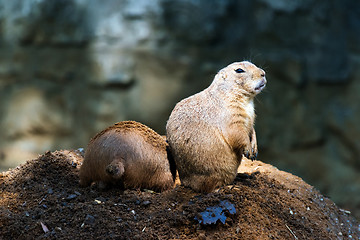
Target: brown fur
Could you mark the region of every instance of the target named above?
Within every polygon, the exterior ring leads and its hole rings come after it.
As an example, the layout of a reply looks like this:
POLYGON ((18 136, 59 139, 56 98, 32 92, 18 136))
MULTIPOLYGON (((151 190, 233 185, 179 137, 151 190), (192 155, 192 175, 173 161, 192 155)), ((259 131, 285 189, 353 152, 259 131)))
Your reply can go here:
POLYGON ((93 182, 99 182, 106 185, 117 185, 126 188, 143 188, 161 191, 170 189, 174 187, 175 169, 172 163, 170 163, 167 154, 167 144, 164 138, 148 127, 140 123, 132 121, 124 121, 115 124, 102 131, 90 140, 85 153, 85 158, 80 170, 80 185, 84 186, 88 186, 93 182))
POLYGON ((253 104, 254 97, 262 90, 266 83, 264 71, 247 61, 233 63, 219 71, 212 83, 208 88, 179 102, 175 107, 171 114, 166 127, 168 140, 182 184, 200 192, 212 192, 215 188, 233 182, 243 155, 251 159, 255 159, 257 155, 257 145, 254 127, 255 114, 253 104), (234 70, 242 68, 244 72, 239 73, 234 70))

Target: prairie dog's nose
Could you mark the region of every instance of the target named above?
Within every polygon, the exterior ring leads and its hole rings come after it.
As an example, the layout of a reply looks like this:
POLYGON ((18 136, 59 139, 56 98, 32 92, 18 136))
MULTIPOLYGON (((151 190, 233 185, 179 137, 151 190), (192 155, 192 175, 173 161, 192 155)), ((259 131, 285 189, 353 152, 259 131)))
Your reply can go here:
POLYGON ((264 70, 261 70, 261 77, 265 77, 265 75, 266 75, 264 70))

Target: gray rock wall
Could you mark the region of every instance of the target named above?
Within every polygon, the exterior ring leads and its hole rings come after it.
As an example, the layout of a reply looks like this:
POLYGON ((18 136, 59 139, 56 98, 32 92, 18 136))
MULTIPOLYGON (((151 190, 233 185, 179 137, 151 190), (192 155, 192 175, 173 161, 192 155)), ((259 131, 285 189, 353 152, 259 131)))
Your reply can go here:
POLYGON ((98 131, 118 121, 131 119, 143 122, 163 134, 168 116, 177 101, 208 86, 217 70, 232 62, 247 59, 264 68, 267 73, 268 87, 256 100, 257 120, 256 127, 258 135, 261 160, 297 174, 345 207, 360 208, 360 127, 358 123, 360 119, 360 2, 348 0, 312 1, 258 0, 254 1, 158 0, 114 1, 57 0, 53 1, 39 0, 0 0, 0 165, 4 168, 12 166, 47 150, 85 147, 89 139, 98 131))

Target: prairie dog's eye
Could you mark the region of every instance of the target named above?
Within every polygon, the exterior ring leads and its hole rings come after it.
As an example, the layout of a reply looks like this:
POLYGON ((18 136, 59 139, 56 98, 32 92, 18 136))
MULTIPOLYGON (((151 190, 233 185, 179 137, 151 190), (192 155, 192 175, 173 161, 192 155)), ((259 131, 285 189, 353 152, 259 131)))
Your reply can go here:
POLYGON ((237 73, 241 73, 245 72, 243 69, 239 68, 237 69, 235 69, 236 74, 237 73))

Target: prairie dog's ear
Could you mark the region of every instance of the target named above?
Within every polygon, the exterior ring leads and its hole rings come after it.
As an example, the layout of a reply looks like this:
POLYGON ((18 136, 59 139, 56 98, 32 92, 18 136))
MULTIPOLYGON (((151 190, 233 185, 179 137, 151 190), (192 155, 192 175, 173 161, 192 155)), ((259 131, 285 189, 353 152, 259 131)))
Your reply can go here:
POLYGON ((220 70, 218 74, 219 74, 219 75, 224 81, 227 77, 227 75, 225 71, 224 70, 220 70))

